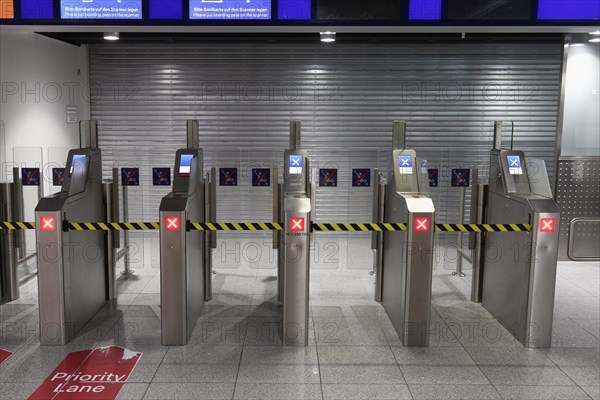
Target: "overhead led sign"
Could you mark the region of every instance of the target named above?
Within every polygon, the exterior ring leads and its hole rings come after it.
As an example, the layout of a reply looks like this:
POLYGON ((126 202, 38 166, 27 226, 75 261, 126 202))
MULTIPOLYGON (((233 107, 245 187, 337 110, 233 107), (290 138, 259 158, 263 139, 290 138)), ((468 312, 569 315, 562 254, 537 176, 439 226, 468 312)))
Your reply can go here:
POLYGON ((99 20, 108 19, 142 19, 142 0, 61 0, 61 19, 95 19, 99 20))
POLYGON ((189 9, 189 19, 219 20, 264 20, 271 19, 271 0, 190 0, 189 9))

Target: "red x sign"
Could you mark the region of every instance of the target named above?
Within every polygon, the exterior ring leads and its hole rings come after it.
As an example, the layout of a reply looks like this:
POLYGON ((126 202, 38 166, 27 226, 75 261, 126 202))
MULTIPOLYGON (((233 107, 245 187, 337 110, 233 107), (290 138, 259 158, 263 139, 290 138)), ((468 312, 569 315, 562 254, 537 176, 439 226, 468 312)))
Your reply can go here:
POLYGON ((165 224, 166 230, 175 231, 180 229, 180 220, 178 216, 167 216, 169 217, 165 217, 165 224))
POLYGON ((40 229, 43 231, 53 231, 55 228, 55 220, 53 216, 42 216, 40 219, 40 229))
POLYGON ((428 232, 429 230, 429 225, 430 219, 427 217, 424 217, 420 218, 416 218, 415 221, 415 231, 420 232, 428 232))
POLYGON ((556 222, 555 218, 542 218, 541 221, 540 228, 540 232, 554 233, 555 229, 555 222, 556 222))
POLYGON ((305 219, 302 217, 295 218, 294 217, 290 218, 290 231, 293 232, 304 232, 305 228, 304 225, 305 219))

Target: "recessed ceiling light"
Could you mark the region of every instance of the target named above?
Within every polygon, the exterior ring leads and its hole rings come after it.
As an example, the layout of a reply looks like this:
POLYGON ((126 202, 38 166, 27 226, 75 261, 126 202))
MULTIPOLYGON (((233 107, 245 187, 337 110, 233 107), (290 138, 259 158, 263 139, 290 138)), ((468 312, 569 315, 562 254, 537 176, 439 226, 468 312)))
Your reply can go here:
POLYGON ((594 43, 600 43, 600 38, 593 38, 589 40, 589 42, 594 43))
POLYGON ((600 35, 600 30, 598 30, 596 31, 588 33, 591 35, 600 35))
POLYGON ((569 44, 570 47, 581 47, 585 45, 582 43, 572 43, 574 44, 569 44))
POLYGON ((115 41, 119 40, 120 36, 119 37, 119 32, 105 32, 104 35, 104 39, 107 40, 111 41, 115 41))
POLYGON ((328 43, 335 42, 336 40, 336 32, 327 31, 325 32, 320 32, 320 38, 321 42, 328 43))

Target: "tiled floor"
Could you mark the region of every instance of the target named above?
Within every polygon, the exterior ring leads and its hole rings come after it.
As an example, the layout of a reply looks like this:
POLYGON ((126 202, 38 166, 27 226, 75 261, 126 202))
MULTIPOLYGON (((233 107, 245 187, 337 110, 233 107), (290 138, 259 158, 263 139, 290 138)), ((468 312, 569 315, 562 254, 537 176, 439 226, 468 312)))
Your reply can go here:
POLYGON ((373 301, 373 279, 368 273, 372 265, 368 238, 350 241, 319 238, 316 245, 311 276, 310 346, 303 348, 283 347, 280 336, 281 308, 277 301, 277 281, 273 254, 265 246, 249 245, 249 240, 225 239, 225 246, 215 253, 214 299, 206 304, 189 344, 183 347, 162 347, 160 342, 159 270, 156 264, 156 243, 147 243, 131 280, 119 280, 119 298, 116 304, 107 304, 96 316, 82 335, 65 347, 40 347, 37 335, 37 282, 26 283, 20 301, 0 307, 2 334, 0 347, 16 353, 0 367, 0 392, 5 399, 26 399, 69 352, 115 343, 144 354, 120 395, 121 399, 479 399, 600 399, 600 352, 599 348, 600 268, 599 264, 561 263, 558 272, 552 349, 526 350, 480 306, 469 302, 470 276, 457 278, 450 275, 453 263, 446 260, 436 264, 433 286, 433 305, 429 348, 404 348, 382 308, 373 301))

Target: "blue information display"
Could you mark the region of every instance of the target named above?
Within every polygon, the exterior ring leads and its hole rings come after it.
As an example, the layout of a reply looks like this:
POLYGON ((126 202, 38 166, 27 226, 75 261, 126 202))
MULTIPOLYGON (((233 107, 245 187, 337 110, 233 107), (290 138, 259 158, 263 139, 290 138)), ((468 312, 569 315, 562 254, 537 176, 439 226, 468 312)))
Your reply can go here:
POLYGON ((324 187, 337 187, 337 174, 338 170, 336 169, 320 169, 319 176, 319 186, 324 187))
POLYGON ((121 178, 122 186, 139 186, 140 182, 139 175, 139 168, 122 168, 121 171, 121 178))
POLYGON ((303 162, 303 156, 301 155, 290 155, 289 166, 289 174, 293 175, 297 175, 302 174, 303 162))
POLYGON ((220 186, 237 186, 238 184, 238 177, 237 172, 238 172, 237 168, 220 168, 219 178, 220 186))
POLYGON ((167 186, 171 185, 171 179, 170 168, 153 168, 153 185, 156 186, 167 186))
POLYGON ((54 19, 53 0, 21 0, 21 18, 26 19, 54 19))
POLYGON ((409 7, 409 20, 440 20, 442 12, 442 0, 410 0, 409 7))
POLYGON ((600 19, 600 2, 597 0, 539 0, 538 5, 538 20, 596 20, 600 19))
POLYGON ((469 187, 470 181, 470 169, 452 169, 451 184, 452 187, 469 187))
POLYGON ((412 156, 408 155, 400 155, 399 158, 399 170, 400 174, 412 174, 413 172, 413 165, 412 156))
POLYGON ((521 161, 519 156, 507 156, 507 160, 509 169, 509 173, 512 175, 522 175, 523 173, 521 161))
POLYGON ((22 168, 22 185, 25 186, 39 186, 40 184, 40 169, 38 168, 22 168))
POLYGON ((86 157, 87 156, 79 154, 75 154, 73 157, 69 173, 71 176, 73 173, 74 167, 78 167, 78 168, 86 161, 84 161, 86 157))
POLYGON ((189 9, 189 18, 193 20, 195 19, 218 20, 266 20, 271 19, 271 0, 190 0, 189 9))
POLYGON ((353 169, 352 177, 352 186, 355 187, 368 187, 370 186, 371 176, 371 170, 369 169, 353 169))
POLYGON ((149 15, 150 19, 182 19, 183 17, 182 4, 183 6, 182 0, 149 0, 149 15))
POLYGON ((64 179, 65 168, 52 168, 52 172, 53 178, 52 176, 53 182, 53 186, 62 186, 64 179))
POLYGON ((96 19, 100 20, 105 19, 142 19, 142 0, 61 0, 61 19, 96 19))
POLYGON ((311 20, 311 0, 278 0, 278 20, 311 20))
POLYGON ((252 171, 252 186, 257 187, 266 187, 270 186, 270 168, 253 168, 252 171))
POLYGON ((438 169, 428 169, 429 186, 432 187, 438 187, 438 179, 439 175, 438 173, 438 169))

